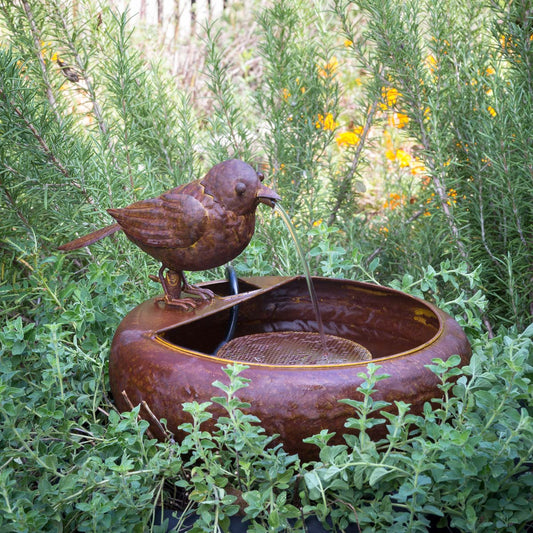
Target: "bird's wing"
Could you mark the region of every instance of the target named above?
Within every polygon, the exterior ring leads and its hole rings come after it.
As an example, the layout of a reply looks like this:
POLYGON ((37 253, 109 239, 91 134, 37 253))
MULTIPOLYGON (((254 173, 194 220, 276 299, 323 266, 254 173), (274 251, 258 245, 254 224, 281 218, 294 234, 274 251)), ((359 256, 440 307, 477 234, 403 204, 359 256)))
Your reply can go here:
POLYGON ((191 246, 200 238, 206 227, 208 216, 207 211, 201 203, 193 197, 176 190, 172 190, 159 197, 138 202, 121 209, 108 209, 109 213, 119 224, 127 235, 135 241, 148 246, 167 248, 172 247, 181 248, 191 246))

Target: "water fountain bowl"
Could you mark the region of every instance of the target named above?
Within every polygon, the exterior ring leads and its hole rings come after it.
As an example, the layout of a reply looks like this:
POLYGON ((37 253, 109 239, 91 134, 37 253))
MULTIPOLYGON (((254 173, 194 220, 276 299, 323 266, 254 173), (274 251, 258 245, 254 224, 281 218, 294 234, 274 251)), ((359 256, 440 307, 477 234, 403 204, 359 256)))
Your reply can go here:
MULTIPOLYGON (((414 414, 421 413, 426 402, 441 397, 438 377, 427 367, 436 357, 445 360, 457 353, 461 358, 461 365, 467 364, 471 354, 470 345, 462 329, 450 316, 430 303, 389 288, 355 281, 314 277, 313 281, 318 297, 326 335, 339 340, 339 349, 324 359, 322 352, 315 357, 280 356, 268 359, 269 338, 286 341, 294 331, 294 340, 316 331, 317 325, 305 279, 301 277, 257 277, 239 279, 239 295, 230 295, 229 283, 225 281, 205 283, 217 295, 215 299, 189 311, 169 307, 153 298, 133 309, 122 321, 113 339, 109 367, 111 390, 117 406, 122 412, 142 403, 140 415, 150 421, 152 434, 161 439, 166 438, 152 416, 166 419, 168 428, 178 441, 182 435, 177 426, 192 419, 181 407, 184 402, 205 402, 222 393, 212 385, 216 381, 228 382, 222 368, 238 360, 249 366, 241 375, 251 379, 249 386, 239 391, 239 399, 250 404, 249 412, 257 416, 268 434, 277 434, 288 453, 299 453, 303 460, 316 459, 318 448, 301 440, 325 429, 336 433, 332 443, 343 443, 342 435, 351 431, 344 427, 346 419, 354 416, 354 409, 339 399, 363 399, 357 389, 364 380, 360 375, 371 361, 381 367, 378 372, 391 376, 377 383, 374 399, 390 402, 389 411, 394 412, 394 401, 408 402, 414 414), (221 347, 221 342, 226 336, 233 308, 238 303, 238 313, 233 340, 221 347), (254 356, 230 349, 231 345, 252 346, 258 341, 254 356), (343 341, 353 347, 344 352, 343 341)), ((215 417, 202 425, 205 430, 213 430, 217 417, 226 415, 218 403, 208 407, 215 417)), ((386 434, 386 424, 378 424, 369 433, 375 440, 386 434)))

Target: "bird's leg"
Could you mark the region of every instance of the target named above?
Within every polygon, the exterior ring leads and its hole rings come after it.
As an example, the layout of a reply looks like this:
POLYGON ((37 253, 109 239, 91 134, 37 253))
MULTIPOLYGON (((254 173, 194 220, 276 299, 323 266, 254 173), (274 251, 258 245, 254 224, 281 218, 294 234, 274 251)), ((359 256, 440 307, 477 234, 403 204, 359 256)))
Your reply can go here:
POLYGON ((192 285, 187 282, 183 273, 181 273, 182 283, 182 290, 187 293, 199 296, 203 300, 209 300, 215 297, 215 294, 210 290, 206 288, 202 288, 192 285))
POLYGON ((182 290, 182 284, 184 280, 183 273, 169 269, 165 276, 164 272, 166 267, 162 266, 159 271, 158 276, 160 282, 164 290, 165 294, 163 299, 167 305, 171 306, 180 307, 187 309, 193 308, 197 306, 198 302, 191 298, 180 298, 182 290))

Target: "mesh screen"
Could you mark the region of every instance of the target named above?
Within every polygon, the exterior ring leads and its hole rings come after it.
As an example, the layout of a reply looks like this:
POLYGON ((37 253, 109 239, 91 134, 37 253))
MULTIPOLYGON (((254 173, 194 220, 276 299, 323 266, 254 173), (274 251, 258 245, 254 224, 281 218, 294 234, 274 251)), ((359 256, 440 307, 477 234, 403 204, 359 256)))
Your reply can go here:
POLYGON ((325 354, 321 336, 315 332, 305 332, 283 331, 254 334, 235 338, 220 348, 217 353, 219 357, 236 361, 277 365, 301 365, 334 364, 371 360, 371 354, 366 348, 350 340, 331 335, 325 335, 325 343, 328 350, 325 354))

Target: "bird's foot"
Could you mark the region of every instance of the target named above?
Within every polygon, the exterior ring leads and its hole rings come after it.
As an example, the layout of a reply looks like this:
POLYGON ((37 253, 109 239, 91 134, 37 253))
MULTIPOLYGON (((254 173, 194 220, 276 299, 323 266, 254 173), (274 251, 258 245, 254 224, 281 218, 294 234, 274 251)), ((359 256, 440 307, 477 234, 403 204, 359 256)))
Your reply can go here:
POLYGON ((185 310, 190 310, 196 308, 207 300, 214 298, 214 294, 211 290, 200 288, 187 282, 182 272, 174 271, 169 268, 165 274, 165 268, 163 265, 159 271, 158 276, 149 276, 154 281, 159 281, 163 287, 165 294, 163 297, 159 297, 156 301, 161 301, 170 306, 179 307, 185 310), (197 296, 198 298, 181 297, 182 292, 197 296))
POLYGON ((215 294, 210 290, 206 288, 201 288, 194 285, 189 284, 184 280, 182 287, 182 291, 186 293, 198 296, 202 300, 209 300, 215 297, 215 294))
POLYGON ((191 310, 197 307, 202 301, 202 300, 191 298, 174 298, 168 295, 167 295, 156 298, 156 301, 163 301, 167 305, 173 307, 177 307, 181 308, 185 310, 191 310))

